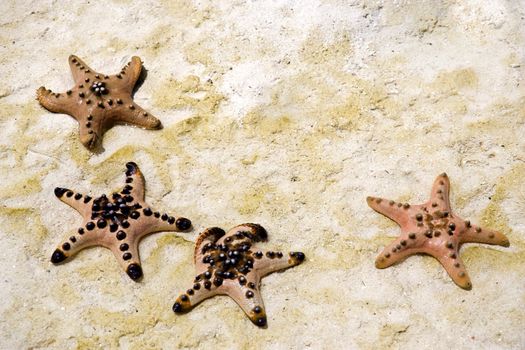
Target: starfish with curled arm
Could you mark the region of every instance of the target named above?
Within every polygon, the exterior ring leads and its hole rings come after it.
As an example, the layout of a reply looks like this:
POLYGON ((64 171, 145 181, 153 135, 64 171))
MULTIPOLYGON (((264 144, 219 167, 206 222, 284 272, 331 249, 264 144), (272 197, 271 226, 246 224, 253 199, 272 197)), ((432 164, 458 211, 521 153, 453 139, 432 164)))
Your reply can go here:
POLYGON ((104 132, 115 124, 120 123, 131 124, 148 129, 158 129, 162 127, 160 121, 133 102, 132 93, 142 69, 142 63, 139 57, 134 56, 131 60, 118 74, 109 76, 94 71, 76 55, 71 55, 68 59, 75 83, 74 87, 64 93, 54 93, 42 86, 37 91, 37 99, 41 105, 51 112, 68 114, 79 122, 80 139, 83 145, 89 149, 95 149, 101 140, 104 132))
POLYGON ((102 246, 111 250, 119 263, 131 279, 138 280, 143 276, 138 250, 138 245, 141 238, 148 234, 163 231, 185 231, 191 228, 191 221, 182 217, 177 218, 154 211, 147 204, 144 197, 145 187, 144 177, 135 163, 129 161, 126 165, 126 185, 119 193, 113 193, 109 199, 105 194, 95 199, 89 196, 80 194, 64 188, 55 188, 55 194, 59 199, 79 212, 83 218, 83 223, 75 235, 68 235, 54 252, 51 258, 52 263, 57 264, 62 262, 86 247, 95 246, 102 246))
POLYGON ((281 252, 265 251, 257 250, 253 243, 267 240, 267 231, 258 224, 243 224, 233 228, 228 232, 216 227, 207 229, 200 234, 196 242, 194 257, 196 275, 193 286, 184 293, 178 297, 173 307, 174 313, 182 313, 190 310, 201 301, 216 295, 228 295, 240 306, 253 323, 263 328, 267 323, 265 310, 259 287, 261 278, 273 272, 286 269, 304 262, 305 256, 302 252, 291 252, 285 255, 281 252))
POLYGON ((438 260, 455 283, 460 287, 468 290, 473 287, 464 265, 459 255, 460 246, 464 243, 482 243, 509 247, 509 239, 502 233, 476 226, 454 214, 451 209, 449 197, 450 184, 448 176, 444 173, 437 177, 432 188, 430 199, 422 205, 411 205, 407 203, 397 203, 393 201, 380 198, 368 197, 367 202, 371 208, 396 222, 401 228, 401 236, 387 246, 377 258, 375 263, 377 268, 386 268, 405 259, 409 256, 420 253, 430 255, 438 260))

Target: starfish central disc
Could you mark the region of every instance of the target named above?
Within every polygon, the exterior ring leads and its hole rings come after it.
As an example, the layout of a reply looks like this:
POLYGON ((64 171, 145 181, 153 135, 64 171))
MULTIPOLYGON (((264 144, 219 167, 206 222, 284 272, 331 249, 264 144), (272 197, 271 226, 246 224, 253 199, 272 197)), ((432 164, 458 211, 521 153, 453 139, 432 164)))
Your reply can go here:
POLYGON ((109 91, 106 87, 106 83, 102 82, 95 81, 90 88, 91 91, 95 93, 95 95, 100 96, 104 94, 104 95, 109 93, 109 91))

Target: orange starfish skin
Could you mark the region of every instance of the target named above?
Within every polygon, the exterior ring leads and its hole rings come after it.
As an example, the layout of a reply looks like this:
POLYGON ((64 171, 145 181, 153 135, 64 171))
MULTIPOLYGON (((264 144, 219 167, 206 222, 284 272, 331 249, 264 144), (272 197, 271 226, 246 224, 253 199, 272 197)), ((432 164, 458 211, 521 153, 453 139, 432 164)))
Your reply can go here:
POLYGON ((226 233, 221 229, 216 227, 207 229, 200 234, 196 242, 194 257, 196 275, 193 286, 184 294, 178 297, 173 307, 175 313, 187 312, 200 302, 216 295, 227 295, 236 301, 253 323, 258 326, 264 327, 267 321, 263 302, 259 287, 261 278, 273 272, 286 269, 299 264, 306 258, 302 252, 291 252, 286 255, 280 252, 265 252, 258 250, 252 243, 267 240, 267 234, 264 228, 256 224, 244 224, 235 227, 226 233))
POLYGON ((454 282, 460 287, 468 290, 473 287, 464 265, 459 255, 459 249, 463 243, 482 243, 509 247, 509 241, 504 234, 476 226, 452 213, 449 198, 450 183, 447 175, 444 173, 436 178, 432 188, 430 200, 420 205, 411 205, 380 198, 368 197, 367 202, 371 208, 396 222, 401 228, 401 236, 387 246, 377 258, 375 264, 377 268, 385 268, 402 261, 409 256, 420 253, 431 255, 440 262, 454 282))
POLYGON ((94 199, 89 196, 83 195, 64 188, 55 188, 55 194, 59 199, 79 212, 83 218, 83 223, 75 235, 67 235, 52 255, 51 262, 55 264, 61 263, 81 250, 91 246, 102 246, 111 250, 121 266, 134 281, 142 278, 142 270, 138 250, 138 244, 142 237, 151 233, 163 231, 185 231, 191 228, 191 221, 185 218, 175 218, 152 210, 144 200, 144 178, 137 165, 132 162, 126 163, 127 171, 126 185, 119 193, 115 193, 109 198, 104 195, 94 199))
POLYGON ((115 124, 120 123, 131 124, 148 129, 158 129, 162 127, 161 122, 133 102, 132 95, 133 89, 142 70, 142 63, 139 57, 134 56, 128 64, 123 68, 119 74, 110 76, 95 72, 76 56, 72 55, 68 59, 75 83, 74 87, 65 93, 55 93, 42 87, 37 90, 37 99, 42 106, 51 112, 68 114, 79 122, 80 141, 89 149, 95 149, 101 140, 104 132, 115 124))

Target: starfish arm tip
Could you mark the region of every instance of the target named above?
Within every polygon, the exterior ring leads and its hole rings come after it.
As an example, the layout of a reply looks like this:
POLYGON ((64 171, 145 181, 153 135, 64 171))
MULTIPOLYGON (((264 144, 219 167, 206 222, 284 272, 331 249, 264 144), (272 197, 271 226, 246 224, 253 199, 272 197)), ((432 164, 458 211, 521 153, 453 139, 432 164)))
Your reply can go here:
POLYGON ((454 272, 447 269, 447 273, 448 272, 450 277, 452 278, 456 285, 465 290, 471 290, 472 288, 472 284, 470 278, 466 272, 467 271, 464 271, 454 272))
POLYGON ((129 174, 130 175, 136 174, 139 170, 139 169, 138 165, 134 162, 132 161, 130 161, 126 163, 126 167, 129 174))
POLYGON ((53 253, 50 260, 52 263, 56 265, 61 263, 65 261, 68 257, 66 256, 62 250, 57 248, 53 253))
POLYGON ((43 85, 36 90, 36 95, 35 99, 38 101, 41 106, 47 109, 48 109, 46 106, 46 96, 47 96, 49 92, 47 90, 43 85))
POLYGON ((69 105, 65 102, 63 100, 59 100, 58 97, 61 94, 54 94, 50 89, 46 89, 43 85, 37 89, 36 94, 36 99, 40 105, 49 111, 55 113, 69 113, 69 105))
POLYGON ((489 235, 488 233, 489 240, 492 240, 493 239, 496 244, 505 247, 510 247, 510 241, 506 235, 498 231, 493 231, 495 232, 489 232, 489 235))
POLYGON ((126 272, 127 274, 132 280, 137 282, 141 280, 143 276, 143 272, 141 267, 140 264, 135 263, 131 263, 126 269, 126 272))
POLYGON ((376 258, 375 263, 375 267, 378 269, 382 269, 386 268, 385 264, 384 263, 385 260, 384 257, 380 256, 376 258))
POLYGON ((43 95, 43 94, 46 90, 45 86, 41 86, 36 90, 37 98, 38 100, 40 96, 43 95))
POLYGON ((152 129, 156 130, 160 130, 163 129, 163 125, 161 121, 159 119, 155 118, 157 120, 153 123, 152 124, 152 129))
POLYGON ((255 241, 266 241, 268 238, 268 234, 265 228, 262 226, 258 224, 251 223, 248 223, 237 226, 236 228, 232 229, 233 230, 240 227, 241 228, 246 227, 251 234, 252 234, 251 238, 255 241))
POLYGON ((56 187, 54 191, 55 196, 61 201, 70 206, 82 214, 87 204, 86 205, 85 199, 90 197, 77 192, 71 190, 66 188, 56 187), (80 199, 84 198, 84 200, 80 199))
POLYGON ((175 224, 179 232, 186 232, 190 231, 193 227, 193 225, 190 219, 183 217, 178 217, 175 222, 175 224))
POLYGON ((245 238, 254 242, 259 242, 266 241, 268 237, 268 233, 264 227, 258 224, 250 223, 243 223, 232 228, 226 233, 223 239, 237 235, 243 235, 245 238))
POLYGON ((264 310, 262 310, 257 313, 253 310, 248 316, 252 323, 257 326, 263 328, 267 327, 267 318, 266 314, 264 310))
POLYGON ((99 136, 95 133, 94 132, 92 133, 81 133, 80 138, 81 143, 89 150, 93 150, 96 149, 99 144, 100 140, 99 136))
POLYGON ((468 291, 472 290, 472 286, 473 287, 471 282, 469 281, 465 283, 460 285, 459 286, 465 290, 469 290, 468 291))
POLYGON ((381 204, 385 199, 377 197, 369 196, 367 196, 366 200, 368 205, 373 209, 377 211, 379 211, 381 208, 381 204))
POLYGON ((181 300, 182 296, 179 296, 174 304, 172 308, 173 312, 177 314, 181 314, 189 312, 193 307, 191 304, 192 303, 188 300, 184 301, 181 300))
POLYGON ((132 56, 131 61, 134 62, 142 64, 143 63, 140 57, 138 56, 132 56))
POLYGON ((142 71, 143 63, 139 56, 132 56, 130 61, 121 69, 120 73, 115 76, 118 78, 119 84, 127 89, 133 89, 142 71))
POLYGON ((252 226, 253 231, 252 231, 256 238, 255 239, 255 240, 266 241, 268 238, 268 234, 265 228, 258 224, 248 224, 251 228, 252 226))
POLYGON ((401 239, 399 238, 388 245, 382 251, 377 257, 375 261, 375 267, 379 269, 384 269, 402 261, 415 252, 414 248, 409 250, 401 243, 401 239))
POLYGON ((196 243, 196 248, 199 248, 206 239, 210 242, 215 242, 225 235, 225 231, 222 229, 218 227, 212 227, 204 230, 198 237, 196 243))
POLYGON ((177 314, 182 314, 184 312, 182 306, 179 302, 175 302, 173 306, 172 307, 173 312, 177 314))
POLYGON ((152 130, 159 130, 163 128, 163 126, 160 120, 152 115, 150 113, 148 117, 144 122, 145 122, 143 126, 144 128, 152 130))
POLYGON ((289 253, 290 257, 290 265, 295 266, 300 264, 304 262, 306 258, 305 254, 301 252, 291 252, 289 253))
POLYGON ((447 174, 443 172, 443 173, 437 176, 432 186, 431 193, 431 197, 430 201, 434 203, 439 203, 443 210, 449 211, 450 209, 449 195, 450 189, 450 180, 447 174))
POLYGON ((122 192, 129 195, 129 192, 132 196, 138 198, 143 201, 145 197, 145 180, 143 175, 138 165, 134 161, 130 161, 125 164, 126 169, 125 173, 126 177, 126 185, 123 189, 128 193, 122 192))
POLYGON ((369 196, 366 199, 368 206, 374 210, 375 211, 384 215, 384 214, 388 207, 384 205, 386 201, 387 202, 393 202, 394 201, 390 201, 384 198, 369 196))
POLYGON ((391 264, 385 257, 383 253, 376 258, 375 263, 375 267, 378 269, 383 269, 387 268, 392 265, 391 264))
POLYGON ((60 199, 67 191, 69 191, 68 189, 59 187, 57 187, 54 189, 54 193, 56 197, 60 199))

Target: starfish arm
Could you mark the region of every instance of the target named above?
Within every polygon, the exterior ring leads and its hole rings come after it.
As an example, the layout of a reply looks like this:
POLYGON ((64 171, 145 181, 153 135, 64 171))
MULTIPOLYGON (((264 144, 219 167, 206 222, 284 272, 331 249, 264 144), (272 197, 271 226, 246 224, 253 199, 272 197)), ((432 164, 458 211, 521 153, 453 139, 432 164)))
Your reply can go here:
POLYGON ((247 283, 241 285, 238 280, 226 280, 222 288, 226 290, 226 294, 234 300, 241 308, 253 323, 258 326, 261 327, 265 326, 267 322, 263 300, 259 288, 260 281, 257 275, 254 273, 251 277, 249 273, 246 277, 247 283))
POLYGON ((506 247, 510 246, 510 243, 507 237, 502 233, 493 230, 482 228, 478 226, 468 224, 464 232, 460 235, 461 243, 481 243, 494 245, 498 245, 506 247))
POLYGON ((56 197, 73 208, 82 215, 90 211, 91 202, 92 198, 89 196, 83 195, 80 193, 75 193, 74 191, 64 188, 56 187, 54 191, 56 197))
POLYGON ((393 265, 403 261, 409 256, 415 254, 420 253, 424 253, 420 246, 423 239, 421 233, 419 237, 413 238, 409 238, 407 234, 403 234, 384 248, 382 252, 377 256, 375 263, 376 268, 382 269, 387 268, 393 265))
POLYGON ((411 207, 407 204, 397 203, 395 201, 382 198, 370 197, 370 195, 367 199, 368 205, 377 212, 387 217, 396 222, 400 226, 402 226, 407 222, 408 216, 407 210, 411 207))
POLYGON ((41 105, 50 112, 67 114, 77 119, 76 115, 74 114, 75 106, 74 98, 70 94, 70 92, 66 93, 54 93, 42 86, 37 91, 37 96, 36 98, 41 105))
POLYGON ((266 326, 266 315, 262 298, 259 289, 259 283, 258 278, 253 277, 248 279, 244 278, 242 283, 237 279, 226 279, 219 287, 209 281, 204 280, 200 277, 195 282, 192 288, 188 289, 185 293, 179 296, 173 306, 173 311, 178 314, 187 312, 204 300, 219 294, 227 295, 233 299, 242 309, 254 324, 261 326, 266 326))
MULTIPOLYGON (((300 264, 305 260, 305 255, 301 252, 291 252, 287 255, 280 252, 267 251, 269 252, 261 252, 263 257, 259 258, 255 257, 254 269, 258 271, 261 278, 273 272, 283 270, 300 264)), ((261 256, 260 254, 257 255, 261 256)))
POLYGON ((95 73, 88 65, 75 55, 70 55, 68 60, 70 66, 71 72, 75 81, 75 83, 82 82, 83 82, 86 73, 92 72, 95 73))
MULTIPOLYGON (((154 212, 148 207, 134 211, 139 214, 136 219, 140 221, 135 224, 140 226, 140 237, 142 237, 155 232, 182 232, 188 231, 191 227, 191 222, 189 219, 182 217, 176 217, 170 216, 166 213, 154 212)), ((130 215, 137 215, 132 212, 130 215)))
POLYGON ((469 290, 472 288, 472 284, 467 272, 464 264, 462 260, 459 256, 458 247, 454 247, 450 249, 442 249, 430 251, 426 253, 436 258, 440 263, 454 282, 460 287, 464 289, 469 290))
POLYGON ((130 93, 132 93, 134 87, 137 81, 140 76, 142 69, 142 62, 140 58, 136 56, 133 56, 130 62, 122 68, 120 73, 116 76, 118 80, 115 80, 118 84, 120 86, 124 89, 130 93))
POLYGON ((126 194, 130 194, 136 201, 144 201, 145 197, 145 181, 144 177, 137 164, 133 162, 127 162, 126 165, 126 185, 122 193, 126 194))
POLYGON ((79 128, 79 137, 81 142, 86 148, 91 150, 97 147, 102 138, 103 131, 101 123, 95 123, 90 127, 85 126, 87 125, 80 123, 79 128))
POLYGON ((143 275, 138 248, 141 236, 134 234, 136 232, 130 231, 123 240, 119 240, 113 239, 110 248, 119 264, 122 268, 132 280, 136 281, 141 279, 143 275))
POLYGON ((201 233, 198 237, 195 244, 194 258, 194 262, 196 269, 197 274, 201 274, 207 270, 207 264, 203 263, 202 261, 207 251, 209 251, 221 237, 225 235, 225 231, 220 228, 216 227, 211 227, 213 228, 208 228, 201 233))
POLYGON ((261 226, 257 224, 247 223, 238 225, 229 230, 218 242, 218 244, 222 244, 229 241, 235 240, 237 244, 244 242, 257 242, 266 241, 268 236, 266 230, 261 226))
POLYGON ((208 281, 199 280, 201 281, 195 281, 195 282, 192 288, 188 289, 186 293, 180 295, 176 300, 172 308, 175 313, 179 314, 187 312, 194 308, 198 304, 204 300, 212 297, 218 294, 221 294, 219 288, 212 283, 208 281), (208 285, 205 288, 205 282, 208 285))
POLYGON ((445 212, 450 212, 451 210, 450 202, 449 198, 450 186, 450 181, 446 173, 441 173, 435 180, 433 184, 431 192, 431 196, 428 204, 432 207, 445 212))
POLYGON ((85 224, 84 226, 79 228, 76 233, 66 236, 54 251, 51 257, 51 262, 54 264, 58 264, 75 255, 80 251, 86 248, 97 245, 104 245, 99 242, 102 235, 100 230, 91 228, 89 231, 85 224))
POLYGON ((123 106, 119 108, 115 108, 113 115, 116 122, 121 123, 129 124, 141 127, 150 130, 161 129, 162 127, 160 120, 150 114, 137 104, 132 102, 127 106, 123 106))

